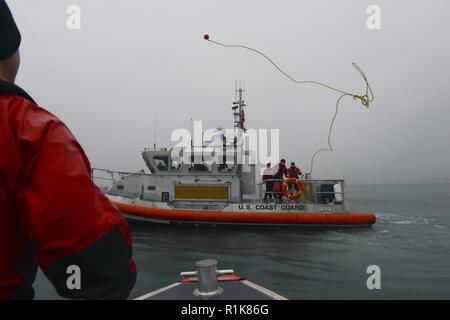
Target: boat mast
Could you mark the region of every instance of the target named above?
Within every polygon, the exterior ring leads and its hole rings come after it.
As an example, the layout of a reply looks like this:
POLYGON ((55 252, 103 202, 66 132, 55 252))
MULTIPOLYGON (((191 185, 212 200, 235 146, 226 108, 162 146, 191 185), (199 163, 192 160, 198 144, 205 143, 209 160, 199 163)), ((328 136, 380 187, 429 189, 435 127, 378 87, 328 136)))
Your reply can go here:
POLYGON ((246 91, 241 88, 237 89, 236 88, 237 95, 238 93, 238 97, 237 101, 233 102, 233 107, 232 107, 234 119, 234 125, 235 131, 241 130, 244 132, 247 130, 244 125, 245 121, 244 108, 246 106, 243 99, 243 92, 246 91))
POLYGON ((236 89, 237 97, 238 95, 237 101, 233 102, 233 107, 232 107, 234 119, 234 139, 233 143, 234 149, 234 163, 237 164, 237 149, 239 145, 240 149, 243 145, 243 139, 242 135, 246 132, 245 123, 245 117, 244 110, 245 104, 243 98, 243 94, 244 90, 240 87, 239 89, 236 89))

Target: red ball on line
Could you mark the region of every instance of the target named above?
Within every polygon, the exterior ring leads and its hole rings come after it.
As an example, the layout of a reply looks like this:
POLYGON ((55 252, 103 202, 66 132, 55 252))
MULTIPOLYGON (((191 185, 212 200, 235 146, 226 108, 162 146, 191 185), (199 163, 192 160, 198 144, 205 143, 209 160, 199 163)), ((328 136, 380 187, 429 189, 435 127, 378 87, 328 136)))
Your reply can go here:
POLYGON ((210 35, 206 34, 203 36, 205 40, 209 40, 209 36, 210 35))

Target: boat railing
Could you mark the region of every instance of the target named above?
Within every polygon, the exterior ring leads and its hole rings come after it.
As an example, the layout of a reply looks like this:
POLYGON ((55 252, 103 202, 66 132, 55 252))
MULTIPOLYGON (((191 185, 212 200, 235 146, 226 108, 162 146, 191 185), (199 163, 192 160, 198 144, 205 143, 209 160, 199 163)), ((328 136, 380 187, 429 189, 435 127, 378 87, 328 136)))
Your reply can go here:
POLYGON ((125 177, 129 176, 133 176, 148 175, 148 173, 142 172, 135 172, 115 171, 106 169, 98 168, 92 168, 91 171, 91 178, 99 187, 106 188, 114 182, 123 180, 125 177), (104 182, 107 181, 107 186, 103 185, 102 181, 103 182, 104 182))
MULTIPOLYGON (((303 179, 302 182, 304 187, 304 191, 301 197, 297 201, 301 202, 310 203, 330 203, 334 201, 336 195, 340 195, 342 197, 342 201, 339 202, 343 204, 344 193, 344 185, 345 181, 341 179, 314 180, 310 179, 303 179), (338 184, 341 186, 341 191, 337 192, 333 190, 331 191, 322 191, 321 188, 322 185, 333 185, 338 184)), ((266 185, 269 182, 282 184, 284 181, 284 179, 267 179, 257 184, 259 192, 257 199, 255 199, 255 202, 259 202, 263 201, 266 194, 271 198, 282 200, 282 191, 279 187, 279 191, 267 190, 266 185)))

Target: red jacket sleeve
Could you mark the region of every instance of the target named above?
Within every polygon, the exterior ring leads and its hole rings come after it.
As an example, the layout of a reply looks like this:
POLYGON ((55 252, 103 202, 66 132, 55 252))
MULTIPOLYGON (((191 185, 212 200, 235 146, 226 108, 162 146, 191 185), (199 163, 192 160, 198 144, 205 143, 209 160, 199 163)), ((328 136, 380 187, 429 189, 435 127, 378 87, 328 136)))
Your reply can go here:
POLYGON ((129 228, 123 216, 118 210, 92 182, 89 162, 82 148, 67 127, 57 118, 48 112, 30 102, 24 102, 28 106, 19 110, 12 115, 17 119, 15 126, 16 140, 22 155, 22 175, 17 197, 18 210, 21 224, 29 238, 36 242, 36 256, 39 264, 62 296, 81 298, 126 297, 134 284, 135 278, 134 263, 131 258, 131 238, 129 228), (81 275, 89 274, 89 279, 85 278, 83 290, 74 293, 65 287, 66 267, 71 264, 80 264, 81 275), (96 269, 102 265, 110 264, 108 272, 96 269), (114 283, 120 280, 124 283, 114 283))

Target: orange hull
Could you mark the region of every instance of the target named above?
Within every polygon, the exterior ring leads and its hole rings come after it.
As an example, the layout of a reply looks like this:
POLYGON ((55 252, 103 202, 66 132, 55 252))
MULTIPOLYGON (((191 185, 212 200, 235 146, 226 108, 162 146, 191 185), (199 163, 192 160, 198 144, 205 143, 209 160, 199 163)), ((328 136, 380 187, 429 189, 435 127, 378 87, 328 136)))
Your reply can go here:
POLYGON ((367 226, 376 223, 376 215, 372 213, 271 213, 249 212, 217 212, 189 210, 171 210, 156 208, 150 208, 116 202, 114 203, 120 211, 125 214, 150 219, 183 222, 190 222, 241 224, 260 224, 301 225, 330 226, 334 225, 339 226, 367 226))

